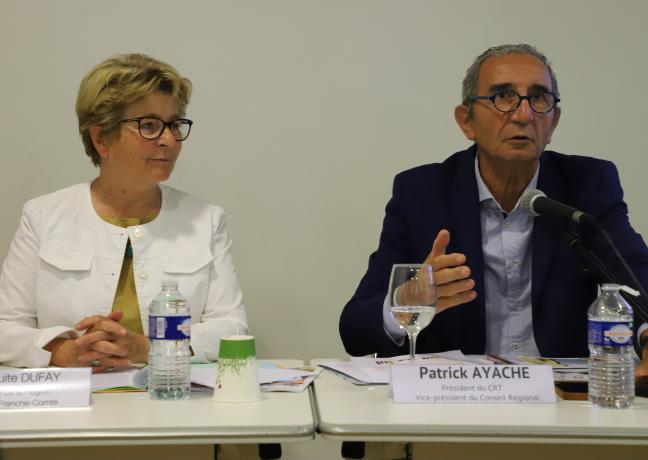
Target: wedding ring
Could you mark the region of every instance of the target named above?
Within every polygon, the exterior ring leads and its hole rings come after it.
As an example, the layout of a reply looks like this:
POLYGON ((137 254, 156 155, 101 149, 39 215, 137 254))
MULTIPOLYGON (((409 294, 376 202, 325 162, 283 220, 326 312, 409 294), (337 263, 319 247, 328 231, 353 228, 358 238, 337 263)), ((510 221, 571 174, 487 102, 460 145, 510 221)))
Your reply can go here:
POLYGON ((98 359, 94 359, 89 363, 91 367, 97 367, 101 365, 101 361, 98 359))

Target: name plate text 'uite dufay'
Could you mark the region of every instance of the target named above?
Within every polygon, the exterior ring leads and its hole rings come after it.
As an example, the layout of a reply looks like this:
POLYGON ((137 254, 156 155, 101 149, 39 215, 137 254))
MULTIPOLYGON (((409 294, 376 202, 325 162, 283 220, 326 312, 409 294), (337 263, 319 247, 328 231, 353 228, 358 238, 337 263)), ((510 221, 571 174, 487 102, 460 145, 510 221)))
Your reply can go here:
POLYGON ((91 368, 40 368, 38 369, 0 369, 0 409, 22 409, 74 407, 85 407, 90 405, 91 399, 91 368))
POLYGON ((426 365, 398 364, 391 367, 391 380, 394 402, 401 403, 555 403, 556 399, 553 382, 552 370, 550 366, 538 365, 426 365))

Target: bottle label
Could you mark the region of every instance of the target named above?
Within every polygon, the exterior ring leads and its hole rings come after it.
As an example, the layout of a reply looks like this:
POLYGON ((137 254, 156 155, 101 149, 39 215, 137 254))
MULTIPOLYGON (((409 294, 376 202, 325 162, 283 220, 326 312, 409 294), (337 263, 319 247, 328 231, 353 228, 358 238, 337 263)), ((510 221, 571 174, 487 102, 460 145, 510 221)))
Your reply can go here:
POLYGON ((191 318, 190 316, 149 316, 149 338, 152 340, 184 340, 190 338, 191 318))
POLYGON ((618 347, 631 345, 633 334, 633 323, 625 321, 600 321, 588 320, 588 337, 590 345, 618 347))

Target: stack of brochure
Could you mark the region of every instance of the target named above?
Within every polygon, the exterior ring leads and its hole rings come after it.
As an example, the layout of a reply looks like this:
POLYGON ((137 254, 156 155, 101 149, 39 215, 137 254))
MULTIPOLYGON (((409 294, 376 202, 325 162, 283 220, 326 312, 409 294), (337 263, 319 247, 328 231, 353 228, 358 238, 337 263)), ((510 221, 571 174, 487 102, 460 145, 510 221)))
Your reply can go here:
MULTIPOLYGON (((261 390, 266 392, 275 391, 300 392, 306 389, 311 382, 319 375, 321 369, 310 367, 286 368, 272 362, 259 362, 259 379, 261 386, 261 390)), ((213 388, 216 380, 217 368, 217 363, 212 363, 208 364, 197 364, 192 365, 191 374, 191 379, 192 383, 202 385, 209 388, 213 388)))
MULTIPOLYGON (((387 358, 351 358, 351 362, 329 362, 319 363, 320 366, 335 373, 341 377, 358 385, 376 385, 389 384, 390 378, 390 368, 393 364, 410 362, 409 356, 399 356, 387 358)), ((470 364, 493 364, 493 362, 488 360, 485 356, 479 355, 464 355, 460 350, 429 354, 421 354, 416 356, 415 364, 426 365, 470 364)))
MULTIPOLYGON (((465 355, 459 350, 430 354, 418 354, 414 363, 419 365, 488 364, 551 365, 555 382, 587 382, 588 358, 550 358, 519 356, 513 357, 509 356, 503 357, 487 355, 465 355)), ((318 364, 322 367, 357 385, 376 385, 389 384, 390 376, 390 368, 393 364, 410 362, 409 356, 399 356, 388 358, 353 358, 348 362, 326 362, 318 364)))
MULTIPOLYGON (((322 369, 310 367, 286 368, 276 363, 263 361, 259 363, 259 379, 262 391, 276 391, 299 392, 305 390, 308 386, 320 373, 322 369)), ((121 392, 146 391, 147 375, 148 370, 145 368, 111 371, 92 375, 92 392, 121 392)), ((191 373, 192 390, 209 389, 213 388, 216 380, 217 368, 217 363, 209 363, 207 364, 191 364, 191 373)))
POLYGON ((514 364, 548 365, 552 366, 553 374, 555 382, 588 382, 588 358, 549 358, 539 357, 517 356, 515 357, 506 357, 507 362, 514 364))

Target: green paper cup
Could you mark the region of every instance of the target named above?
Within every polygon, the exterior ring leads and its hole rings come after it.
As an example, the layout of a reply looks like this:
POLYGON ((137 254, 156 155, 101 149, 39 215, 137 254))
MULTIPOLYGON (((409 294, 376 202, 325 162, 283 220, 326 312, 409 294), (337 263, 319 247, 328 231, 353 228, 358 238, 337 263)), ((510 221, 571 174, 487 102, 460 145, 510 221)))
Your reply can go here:
POLYGON ((254 336, 246 335, 222 336, 220 343, 218 367, 216 382, 214 389, 213 399, 222 402, 244 402, 257 401, 261 399, 254 340, 254 336))
POLYGON ((254 337, 249 335, 232 335, 228 336, 223 336, 220 341, 219 360, 224 359, 243 359, 254 358, 256 357, 254 337))

